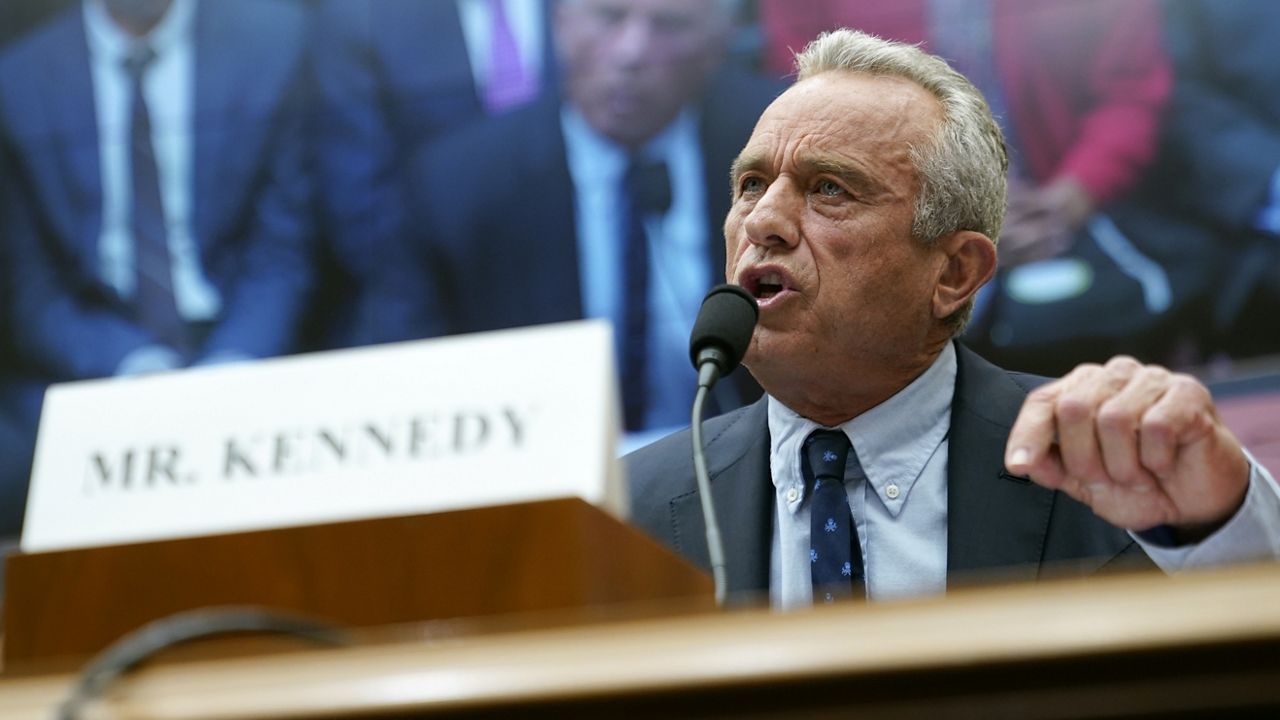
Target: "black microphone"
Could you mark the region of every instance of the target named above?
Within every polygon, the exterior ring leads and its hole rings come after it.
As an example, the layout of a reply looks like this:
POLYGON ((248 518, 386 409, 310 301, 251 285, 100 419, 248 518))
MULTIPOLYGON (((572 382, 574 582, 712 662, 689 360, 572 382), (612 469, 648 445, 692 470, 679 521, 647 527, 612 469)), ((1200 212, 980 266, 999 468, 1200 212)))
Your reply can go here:
POLYGON ((740 286, 723 284, 713 288, 704 299, 690 337, 690 358, 698 374, 698 387, 693 404, 691 424, 694 468, 705 522, 707 546, 712 569, 717 607, 725 605, 726 585, 724 551, 714 510, 702 436, 703 407, 712 385, 737 367, 748 348, 758 317, 758 302, 740 286))
POLYGON ((737 367, 748 348, 758 316, 757 301, 741 286, 722 284, 713 288, 704 299, 690 336, 690 357, 694 367, 699 373, 699 386, 711 387, 721 377, 728 374, 737 367))

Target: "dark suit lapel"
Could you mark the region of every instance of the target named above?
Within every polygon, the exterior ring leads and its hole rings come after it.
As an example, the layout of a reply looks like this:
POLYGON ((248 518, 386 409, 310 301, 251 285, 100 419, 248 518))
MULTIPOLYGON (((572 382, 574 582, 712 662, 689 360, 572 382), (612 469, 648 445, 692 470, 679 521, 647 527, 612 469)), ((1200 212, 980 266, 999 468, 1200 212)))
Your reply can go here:
POLYGON ((534 228, 542 235, 540 244, 518 239, 519 244, 535 254, 521 271, 527 276, 527 269, 543 266, 557 269, 557 282, 545 282, 545 278, 538 278, 539 292, 546 293, 546 307, 565 309, 565 319, 580 318, 585 316, 582 301, 582 281, 580 276, 575 188, 567 161, 567 152, 555 93, 548 93, 534 105, 536 112, 547 112, 548 124, 543 132, 525 139, 533 149, 532 164, 528 169, 530 185, 545 183, 550 190, 547 196, 534 203, 532 211, 536 214, 531 225, 522 230, 527 232, 534 228))
MULTIPOLYGON (((55 129, 57 159, 62 177, 66 178, 67 185, 64 197, 55 199, 50 205, 70 204, 74 212, 53 214, 55 221, 75 223, 58 229, 60 238, 73 238, 76 245, 69 256, 80 260, 82 274, 97 281, 98 242, 102 224, 102 193, 98 127, 87 37, 82 14, 78 7, 67 15, 61 31, 51 37, 49 46, 57 51, 49 53, 49 62, 44 69, 47 75, 40 87, 51 128, 55 129)), ((33 151, 42 152, 38 146, 33 151)))
POLYGON ((192 178, 193 188, 193 227, 197 242, 204 246, 225 235, 229 225, 239 221, 243 198, 254 191, 253 175, 264 153, 269 152, 262 144, 271 131, 276 103, 288 103, 287 95, 297 89, 286 86, 277 53, 286 53, 281 44, 296 42, 295 36, 286 29, 274 40, 250 42, 247 38, 259 38, 253 24, 264 21, 256 11, 255 2, 220 1, 199 3, 196 7, 193 78, 194 137, 192 178))
MULTIPOLYGON (((477 224, 466 228, 467 236, 456 238, 458 256, 464 259, 463 277, 485 278, 484 284, 460 289, 461 295, 471 298, 471 307, 459 309, 464 313, 474 313, 475 322, 467 323, 466 330, 492 329, 584 318, 579 261, 575 189, 569 169, 557 98, 551 94, 529 106, 489 121, 491 129, 482 139, 502 146, 501 160, 507 164, 495 182, 503 196, 516 199, 498 211, 480 209, 470 197, 460 201, 477 216, 477 224), (493 288, 502 288, 496 297, 493 288)), ((495 156, 489 148, 476 148, 487 158, 495 156)))
POLYGON ((198 242, 218 235, 214 226, 224 214, 214 202, 235 191, 221 180, 221 160, 228 151, 227 144, 231 123, 228 111, 235 99, 238 64, 243 52, 236 43, 227 25, 231 18, 218 7, 223 3, 204 3, 198 4, 195 22, 195 61, 193 71, 194 140, 193 187, 193 225, 198 242))
MULTIPOLYGON (((425 61, 406 67, 393 68, 391 72, 401 72, 413 77, 410 83, 419 95, 413 99, 414 103, 430 104, 434 102, 454 106, 459 116, 482 116, 484 109, 473 79, 473 71, 465 40, 457 3, 445 2, 415 2, 404 6, 392 6, 383 18, 388 24, 407 23, 404 27, 394 28, 375 26, 374 32, 389 32, 401 37, 406 33, 422 33, 431 29, 431 40, 422 47, 422 52, 412 56, 425 61)), ((439 112, 439 108, 423 108, 422 112, 428 115, 439 112)), ((375 5, 367 11, 372 13, 382 9, 375 5)), ((425 43, 425 37, 417 41, 425 43)))
MULTIPOLYGON (((706 435, 708 466, 716 512, 725 549, 728 591, 735 594, 764 592, 769 588, 769 570, 772 529, 773 488, 769 464, 769 438, 767 422, 767 399, 761 399, 738 415, 729 426, 706 435)), ((700 495, 695 485, 690 490, 671 499, 672 520, 677 550, 704 567, 710 567, 700 495)))
POLYGON ((949 438, 948 485, 948 584, 965 581, 965 573, 999 568, 1000 579, 1019 580, 1035 579, 1043 552, 1055 493, 1023 479, 1013 477, 1004 469, 1003 458, 1007 435, 1027 392, 1006 374, 957 343, 958 372, 949 438))

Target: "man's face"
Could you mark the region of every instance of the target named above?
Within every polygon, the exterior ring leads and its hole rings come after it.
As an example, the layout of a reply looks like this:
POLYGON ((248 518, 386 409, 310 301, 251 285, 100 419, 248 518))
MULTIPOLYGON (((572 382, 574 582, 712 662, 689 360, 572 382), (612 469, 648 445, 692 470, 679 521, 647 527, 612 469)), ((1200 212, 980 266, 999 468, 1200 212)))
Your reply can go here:
POLYGON ((556 32, 568 97, 596 131, 621 144, 635 146, 652 138, 675 118, 682 106, 700 93, 708 76, 721 59, 727 23, 715 0, 564 0, 558 8, 556 32))
POLYGON ((845 72, 823 73, 793 86, 766 110, 734 167, 734 201, 726 220, 727 278, 749 290, 760 301, 760 319, 745 361, 764 388, 778 397, 821 385, 833 373, 878 387, 932 357, 941 343, 931 299, 946 256, 912 237, 911 224, 919 184, 909 148, 926 144, 942 120, 941 106, 927 91, 905 80, 845 72))
POLYGON ((144 35, 159 23, 171 5, 171 0, 104 0, 104 5, 110 15, 125 31, 138 36, 144 35))

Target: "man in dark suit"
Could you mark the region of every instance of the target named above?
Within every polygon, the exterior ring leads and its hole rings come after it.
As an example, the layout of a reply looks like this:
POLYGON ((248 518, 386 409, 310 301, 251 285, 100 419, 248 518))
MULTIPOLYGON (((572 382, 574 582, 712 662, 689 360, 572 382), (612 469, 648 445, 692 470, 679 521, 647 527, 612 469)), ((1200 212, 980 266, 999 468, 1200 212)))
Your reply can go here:
MULTIPOLYGON (((44 388, 49 382, 132 374, 276 355, 293 349, 295 327, 311 287, 310 184, 304 161, 305 6, 292 0, 85 0, 9 45, 0 59, 0 153, 5 176, 0 205, 8 321, 16 357, 6 364, 0 401, 26 437, 33 434, 44 388)), ((15 482, 25 486, 27 464, 8 455, 15 482)))
MULTIPOLYGON (((791 606, 852 595, 879 598, 943 591, 963 571, 987 570, 1032 579, 1057 570, 1088 573, 1151 558, 1168 570, 1209 561, 1279 556, 1280 490, 1218 420, 1206 390, 1194 380, 1126 358, 1079 368, 1056 383, 1002 371, 956 344, 978 289, 994 272, 1006 187, 1007 157, 1000 132, 977 89, 940 60, 914 48, 846 30, 819 39, 798 57, 799 81, 767 109, 732 169, 734 200, 726 221, 727 277, 758 297, 761 313, 745 362, 768 395, 758 403, 710 422, 705 434, 711 486, 725 534, 729 588, 739 592, 769 592, 776 605, 791 606)), ((628 457, 635 521, 655 537, 704 566, 708 559, 686 431, 628 457)))
MULTIPOLYGON (((777 87, 720 67, 731 24, 731 9, 719 0, 573 0, 559 4, 554 26, 563 91, 525 108, 445 136, 413 159, 414 195, 411 205, 421 213, 418 221, 446 333, 469 332, 601 316, 615 321, 629 430, 672 428, 684 423, 692 396, 692 381, 686 378, 688 325, 723 261, 718 229, 727 207, 723 172, 777 87)), ((726 395, 724 408, 741 402, 726 395)))
POLYGON ((431 307, 423 299, 425 274, 405 260, 408 212, 403 179, 405 158, 416 148, 455 127, 515 109, 533 100, 555 77, 547 17, 549 3, 539 0, 378 0, 324 0, 318 6, 314 67, 319 93, 316 152, 321 212, 331 261, 322 304, 326 333, 331 344, 352 345, 409 339, 439 333, 431 307))
POLYGON ((53 380, 72 380, 279 354, 291 349, 296 321, 310 287, 308 206, 311 188, 304 168, 305 18, 303 5, 285 0, 193 3, 187 0, 87 0, 13 45, 0 60, 0 143, 12 173, 1 222, 10 251, 16 344, 27 366, 53 380), (144 53, 136 82, 127 64, 144 53), (153 251, 162 255, 155 274, 147 274, 153 251), (167 317, 149 303, 167 306, 167 317))

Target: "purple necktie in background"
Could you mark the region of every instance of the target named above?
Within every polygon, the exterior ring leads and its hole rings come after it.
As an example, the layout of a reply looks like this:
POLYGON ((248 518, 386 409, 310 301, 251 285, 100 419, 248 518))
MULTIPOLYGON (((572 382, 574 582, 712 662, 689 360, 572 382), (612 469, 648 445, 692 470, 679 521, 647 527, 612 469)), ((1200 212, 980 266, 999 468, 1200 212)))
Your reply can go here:
POLYGON ((536 81, 522 60, 506 10, 504 0, 488 0, 491 21, 490 32, 490 73, 483 97, 486 110, 492 113, 500 112, 531 99, 536 93, 536 81))

